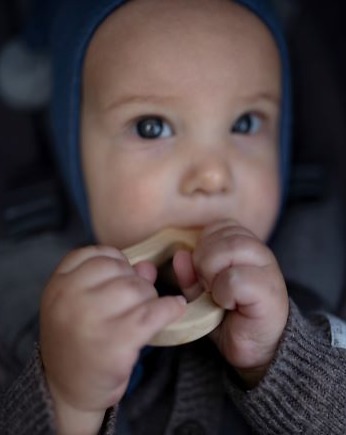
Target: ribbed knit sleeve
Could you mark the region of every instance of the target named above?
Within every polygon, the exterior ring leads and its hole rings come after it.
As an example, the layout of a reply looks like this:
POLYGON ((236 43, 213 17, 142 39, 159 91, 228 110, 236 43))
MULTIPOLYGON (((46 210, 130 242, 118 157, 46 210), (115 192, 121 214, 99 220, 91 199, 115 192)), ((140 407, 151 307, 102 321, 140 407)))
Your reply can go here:
POLYGON ((226 376, 227 389, 231 397, 247 420, 257 433, 263 435, 292 435, 296 434, 313 435, 345 435, 346 431, 346 350, 331 346, 330 327, 327 318, 322 315, 316 315, 308 319, 303 318, 295 305, 291 301, 289 319, 276 356, 265 377, 257 387, 249 391, 242 391, 233 384, 230 376, 226 376))
POLYGON ((41 362, 38 349, 36 349, 31 358, 28 364, 20 376, 0 398, 0 435, 48 435, 55 434, 53 409, 50 397, 44 379, 41 362))
MULTIPOLYGON (((56 431, 55 420, 52 400, 45 379, 38 347, 34 352, 28 364, 18 378, 5 393, 0 396, 0 435, 56 435, 56 431)), ((110 408, 106 413, 103 425, 98 435, 111 435, 115 434, 116 417, 116 408, 110 408)))

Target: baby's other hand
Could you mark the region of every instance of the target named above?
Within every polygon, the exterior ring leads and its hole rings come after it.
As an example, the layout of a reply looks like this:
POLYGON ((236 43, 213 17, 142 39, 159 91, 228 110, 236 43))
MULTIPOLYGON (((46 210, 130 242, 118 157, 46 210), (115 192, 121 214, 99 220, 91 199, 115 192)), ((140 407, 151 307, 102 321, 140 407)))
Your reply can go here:
POLYGON ((184 312, 184 307, 180 300, 174 297, 158 298, 153 284, 156 278, 156 269, 151 263, 143 262, 132 268, 121 252, 113 248, 96 246, 80 249, 68 254, 58 267, 44 291, 41 306, 41 334, 40 341, 43 366, 56 411, 59 433, 97 433, 106 409, 118 403, 125 391, 133 368, 141 348, 166 325, 175 320, 184 312))
POLYGON ((233 221, 223 221, 205 228, 192 255, 184 251, 178 252, 174 259, 174 267, 179 282, 188 299, 194 299, 203 290, 210 291, 215 302, 227 310, 223 321, 219 327, 210 334, 212 338, 225 358, 237 371, 249 387, 255 386, 264 375, 274 355, 287 321, 289 306, 285 282, 277 262, 271 250, 253 234, 233 221))

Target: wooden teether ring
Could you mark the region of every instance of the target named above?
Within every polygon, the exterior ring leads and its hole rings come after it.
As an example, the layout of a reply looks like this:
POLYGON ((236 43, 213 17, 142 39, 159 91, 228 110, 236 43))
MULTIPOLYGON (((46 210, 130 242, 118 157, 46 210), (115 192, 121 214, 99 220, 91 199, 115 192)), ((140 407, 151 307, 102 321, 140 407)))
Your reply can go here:
MULTIPOLYGON (((172 346, 187 343, 195 340, 204 336, 216 328, 222 321, 224 310, 213 302, 210 293, 202 293, 196 300, 188 304, 184 315, 177 321, 170 324, 162 330, 151 340, 150 344, 156 346, 172 346)), ((132 265, 144 260, 149 260, 159 265, 171 258, 177 249, 182 248, 194 249, 198 236, 199 232, 175 229, 166 229, 141 243, 126 249, 123 252, 127 257, 132 265)))

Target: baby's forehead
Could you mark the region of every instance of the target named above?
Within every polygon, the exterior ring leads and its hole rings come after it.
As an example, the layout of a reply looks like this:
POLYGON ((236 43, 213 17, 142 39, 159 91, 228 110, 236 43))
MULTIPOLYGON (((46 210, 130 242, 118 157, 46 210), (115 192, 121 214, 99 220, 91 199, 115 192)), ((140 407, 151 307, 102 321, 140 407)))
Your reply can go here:
POLYGON ((139 74, 143 68, 154 73, 159 70, 164 74, 166 68, 168 73, 178 65, 186 69, 196 68, 196 74, 201 74, 214 64, 222 66, 222 59, 241 59, 251 51, 254 65, 264 63, 268 66, 268 60, 275 63, 279 58, 276 45, 267 27, 254 15, 248 10, 229 0, 133 0, 111 13, 95 32, 88 49, 84 66, 84 73, 89 88, 111 80, 113 76, 120 77, 139 74))
POLYGON ((90 46, 97 45, 98 50, 107 51, 115 51, 132 44, 145 48, 144 44, 153 41, 157 43, 165 41, 179 44, 183 46, 186 40, 196 37, 196 49, 200 46, 198 38, 204 35, 219 35, 220 38, 230 36, 229 42, 249 41, 253 44, 260 44, 264 36, 274 42, 272 36, 263 22, 248 9, 230 0, 133 0, 127 2, 109 14, 107 18, 101 23, 91 39, 90 46))

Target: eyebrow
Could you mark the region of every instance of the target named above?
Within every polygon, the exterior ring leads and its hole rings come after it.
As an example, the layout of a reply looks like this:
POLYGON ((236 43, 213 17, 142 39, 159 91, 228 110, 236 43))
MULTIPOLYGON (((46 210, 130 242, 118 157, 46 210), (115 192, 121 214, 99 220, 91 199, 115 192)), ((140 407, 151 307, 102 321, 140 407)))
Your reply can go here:
POLYGON ((240 98, 246 101, 251 102, 263 100, 268 101, 276 105, 280 105, 281 101, 281 96, 279 95, 275 92, 260 92, 260 93, 252 95, 244 95, 240 98))
POLYGON ((149 95, 145 96, 131 95, 124 95, 109 104, 105 106, 104 111, 110 111, 124 105, 137 104, 150 103, 159 104, 166 103, 170 103, 175 102, 177 98, 173 96, 163 96, 149 95))
MULTIPOLYGON (((168 96, 146 95, 123 95, 105 106, 103 111, 111 111, 120 107, 124 105, 139 104, 148 103, 158 104, 171 103, 178 99, 174 96, 168 96)), ((248 95, 244 94, 240 99, 249 103, 252 103, 256 101, 264 100, 276 105, 280 105, 281 99, 277 93, 273 92, 261 92, 254 95, 248 95)))

